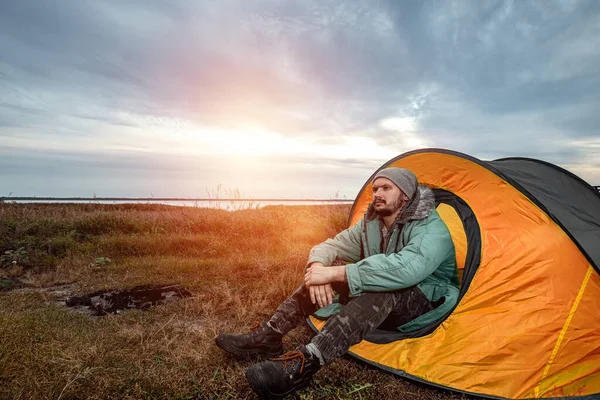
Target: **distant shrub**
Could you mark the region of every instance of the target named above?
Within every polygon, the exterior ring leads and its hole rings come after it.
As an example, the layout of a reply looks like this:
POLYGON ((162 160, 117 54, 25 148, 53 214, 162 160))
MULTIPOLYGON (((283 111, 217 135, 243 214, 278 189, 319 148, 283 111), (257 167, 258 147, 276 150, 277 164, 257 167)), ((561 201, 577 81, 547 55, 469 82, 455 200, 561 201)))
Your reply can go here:
POLYGON ((20 235, 42 237, 50 237, 62 234, 69 231, 68 223, 62 220, 58 220, 51 218, 41 218, 43 219, 28 220, 24 220, 20 225, 18 230, 20 235))
POLYGON ((66 256, 68 252, 76 247, 76 242, 71 235, 66 235, 53 238, 47 239, 44 244, 45 249, 47 254, 55 257, 62 258, 66 256))
POLYGON ((143 231, 144 227, 137 221, 135 219, 112 215, 107 213, 102 213, 84 217, 84 218, 75 221, 73 226, 74 230, 78 231, 84 235, 99 235, 111 233, 135 233, 143 231))

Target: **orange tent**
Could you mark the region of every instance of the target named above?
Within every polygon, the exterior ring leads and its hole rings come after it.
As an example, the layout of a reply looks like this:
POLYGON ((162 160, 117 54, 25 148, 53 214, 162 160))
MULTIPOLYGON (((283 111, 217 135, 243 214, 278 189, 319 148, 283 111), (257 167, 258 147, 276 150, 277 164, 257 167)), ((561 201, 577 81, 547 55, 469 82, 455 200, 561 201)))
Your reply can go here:
MULTIPOLYGON (((381 167, 403 167, 414 171, 421 182, 434 189, 439 212, 448 226, 455 244, 461 280, 459 303, 442 321, 411 334, 377 330, 349 350, 351 355, 392 373, 452 390, 492 398, 561 398, 575 396, 596 399, 600 394, 600 193, 575 175, 554 165, 534 159, 514 158, 486 161, 447 150, 427 149, 407 153, 392 159, 381 167)), ((372 199, 371 182, 377 170, 357 195, 349 220, 350 226, 360 220, 372 199)), ((311 315, 308 323, 316 330, 321 329, 325 322, 311 315)))

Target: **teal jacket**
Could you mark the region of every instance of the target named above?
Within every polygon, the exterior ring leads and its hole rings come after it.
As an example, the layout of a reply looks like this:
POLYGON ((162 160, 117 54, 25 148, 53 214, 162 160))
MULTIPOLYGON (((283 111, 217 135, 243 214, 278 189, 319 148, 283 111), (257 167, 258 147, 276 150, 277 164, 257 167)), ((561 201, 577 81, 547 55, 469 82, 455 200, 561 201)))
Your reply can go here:
MULTIPOLYGON (((358 296, 365 292, 379 292, 403 289, 416 285, 430 301, 443 303, 434 309, 399 327, 401 332, 411 332, 438 320, 455 306, 458 298, 459 288, 455 250, 448 228, 435 209, 435 200, 432 190, 424 185, 420 185, 417 194, 398 217, 388 232, 389 238, 384 250, 381 227, 382 223, 371 207, 357 224, 311 249, 308 263, 320 262, 327 266, 339 259, 346 261, 346 275, 351 296, 358 296)), ((315 314, 320 317, 327 317, 340 311, 342 307, 338 302, 320 310, 315 314)))

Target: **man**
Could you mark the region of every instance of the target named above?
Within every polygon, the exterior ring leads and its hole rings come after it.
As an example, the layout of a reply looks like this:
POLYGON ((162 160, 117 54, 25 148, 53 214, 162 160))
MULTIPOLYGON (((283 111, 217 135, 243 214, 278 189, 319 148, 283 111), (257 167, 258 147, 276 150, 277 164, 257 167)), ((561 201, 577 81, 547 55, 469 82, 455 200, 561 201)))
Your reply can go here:
POLYGON ((310 252, 303 284, 278 307, 271 319, 250 333, 242 335, 220 334, 216 339, 216 345, 236 357, 266 356, 275 358, 252 366, 246 371, 247 378, 255 391, 265 397, 282 397, 309 383, 313 375, 322 367, 347 352, 350 346, 359 342, 375 328, 414 330, 440 318, 445 311, 434 308, 445 301, 455 302, 458 284, 454 246, 447 228, 435 209, 435 200, 432 190, 424 185, 419 185, 415 174, 407 169, 389 168, 377 172, 372 186, 373 200, 364 217, 352 227, 316 246, 310 252), (330 317, 322 329, 307 346, 283 354, 282 336, 301 323, 319 308, 330 306, 334 299, 334 290, 340 294, 339 302, 345 305, 338 313, 330 317), (333 266, 335 259, 342 259, 349 264, 333 266))

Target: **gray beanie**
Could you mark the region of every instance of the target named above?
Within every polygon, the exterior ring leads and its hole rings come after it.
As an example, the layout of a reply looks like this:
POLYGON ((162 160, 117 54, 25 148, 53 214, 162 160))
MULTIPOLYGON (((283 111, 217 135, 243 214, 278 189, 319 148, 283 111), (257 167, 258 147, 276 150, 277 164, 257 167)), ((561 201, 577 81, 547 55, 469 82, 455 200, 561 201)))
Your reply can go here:
POLYGON ((392 167, 380 170, 375 176, 373 182, 378 178, 382 177, 388 179, 394 183, 409 199, 412 199, 417 189, 418 184, 418 180, 415 174, 411 171, 407 169, 401 168, 392 167))

